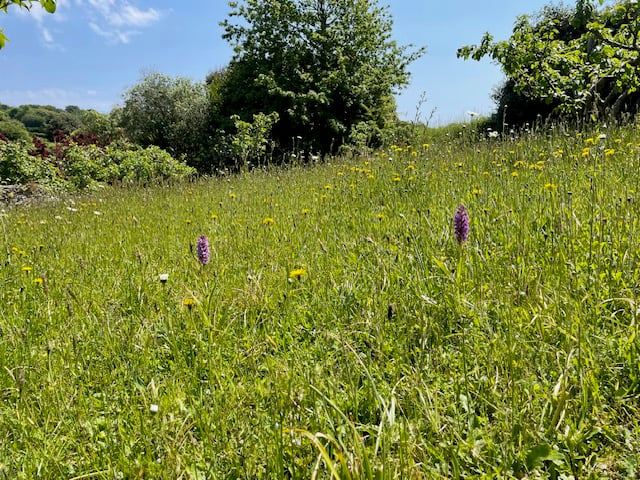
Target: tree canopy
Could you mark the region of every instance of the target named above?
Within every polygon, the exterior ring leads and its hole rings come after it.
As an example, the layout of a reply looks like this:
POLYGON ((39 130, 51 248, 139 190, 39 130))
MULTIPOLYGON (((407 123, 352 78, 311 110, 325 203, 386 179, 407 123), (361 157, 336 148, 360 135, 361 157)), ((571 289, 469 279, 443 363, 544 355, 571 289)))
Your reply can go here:
POLYGON ((478 60, 486 56, 499 63, 517 93, 553 106, 553 111, 559 114, 586 119, 592 119, 610 116, 618 117, 624 112, 637 110, 640 97, 638 91, 640 84, 640 5, 634 0, 624 0, 599 10, 591 0, 579 0, 572 10, 548 7, 535 17, 525 15, 518 18, 510 38, 504 41, 495 41, 490 33, 486 33, 480 44, 462 47, 458 52, 459 57, 478 60))
MULTIPOLYGON (((6 13, 10 5, 15 5, 19 7, 24 8, 28 10, 33 6, 34 1, 30 0, 0 0, 0 10, 6 13)), ((40 3, 46 11, 50 13, 54 13, 56 9, 56 0, 39 0, 35 3, 40 3)), ((0 48, 3 48, 5 44, 7 39, 3 32, 3 29, 0 29, 0 48)))
POLYGON ((272 133, 282 149, 290 149, 295 144, 306 149, 324 153, 336 149, 347 139, 356 124, 367 123, 372 129, 381 128, 395 115, 394 93, 409 82, 408 65, 422 53, 422 49, 412 52, 391 40, 392 20, 386 8, 382 8, 373 0, 245 0, 230 3, 232 10, 227 20, 221 23, 225 31, 223 37, 233 45, 235 54, 226 70, 221 92, 221 114, 228 116, 239 113, 248 121, 256 113, 277 113, 279 120, 272 133))

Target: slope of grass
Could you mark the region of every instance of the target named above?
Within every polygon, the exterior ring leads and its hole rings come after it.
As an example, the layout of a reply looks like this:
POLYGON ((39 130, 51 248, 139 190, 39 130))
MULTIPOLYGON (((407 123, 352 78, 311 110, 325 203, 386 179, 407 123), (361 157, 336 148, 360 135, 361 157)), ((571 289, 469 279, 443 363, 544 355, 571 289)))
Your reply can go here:
POLYGON ((640 135, 635 127, 580 134, 558 132, 499 141, 440 143, 415 149, 395 148, 366 159, 343 160, 305 169, 273 170, 164 188, 121 188, 56 203, 5 210, 0 221, 5 255, 0 280, 0 478, 448 478, 481 477, 623 478, 637 474, 640 457, 638 335, 640 252, 638 238, 640 135), (459 203, 467 205, 471 220, 471 239, 460 247, 452 234, 452 217, 459 203), (194 242, 203 233, 211 240, 211 263, 199 265, 194 242))

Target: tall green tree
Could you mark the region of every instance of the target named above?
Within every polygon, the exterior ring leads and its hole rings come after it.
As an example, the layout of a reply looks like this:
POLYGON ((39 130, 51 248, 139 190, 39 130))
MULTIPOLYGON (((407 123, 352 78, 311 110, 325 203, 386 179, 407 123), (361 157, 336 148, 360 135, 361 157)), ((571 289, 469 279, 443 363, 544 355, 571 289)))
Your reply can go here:
MULTIPOLYGON (((0 11, 7 12, 10 5, 15 5, 21 8, 24 8, 28 10, 33 6, 34 1, 30 0, 0 0, 0 11)), ((46 11, 50 13, 54 13, 56 9, 56 0, 39 0, 35 3, 40 3, 46 11)), ((7 39, 3 32, 3 29, 0 29, 0 48, 3 48, 5 44, 7 39)))
POLYGON ((594 119, 606 116, 618 117, 624 112, 636 111, 640 100, 640 4, 634 0, 623 0, 599 10, 590 0, 579 0, 573 10, 570 23, 553 14, 553 9, 544 10, 538 17, 522 16, 518 18, 511 36, 508 40, 496 42, 488 32, 479 44, 463 47, 458 50, 458 57, 478 60, 487 56, 500 64, 507 77, 512 81, 516 92, 531 98, 555 105, 555 111, 568 116, 594 119))
POLYGON ((230 3, 232 10, 227 20, 221 23, 225 31, 223 36, 235 48, 235 54, 226 70, 224 84, 221 90, 221 112, 226 115, 238 114, 248 121, 257 113, 277 113, 279 120, 273 129, 273 135, 282 150, 302 145, 305 149, 325 153, 337 149, 349 136, 354 126, 363 122, 382 128, 396 115, 393 94, 408 83, 410 63, 423 53, 422 49, 411 52, 391 39, 392 21, 387 9, 378 6, 375 0, 246 0, 230 3))
POLYGON ((124 93, 124 105, 113 113, 119 126, 123 128, 127 138, 144 147, 154 145, 159 147, 178 157, 184 155, 190 165, 200 168, 207 148, 210 135, 209 118, 209 98, 204 84, 193 82, 186 78, 175 78, 152 71, 143 77, 140 82, 124 93))

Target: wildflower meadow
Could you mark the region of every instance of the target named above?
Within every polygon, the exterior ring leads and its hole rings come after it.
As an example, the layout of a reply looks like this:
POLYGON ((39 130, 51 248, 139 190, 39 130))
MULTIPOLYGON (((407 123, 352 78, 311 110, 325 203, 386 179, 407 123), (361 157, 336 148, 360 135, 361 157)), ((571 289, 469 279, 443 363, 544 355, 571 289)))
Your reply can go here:
POLYGON ((504 137, 443 137, 414 146, 396 145, 367 155, 331 158, 314 166, 268 167, 251 172, 154 186, 112 187, 3 210, 0 220, 4 258, 0 281, 0 478, 131 479, 267 478, 271 479, 632 478, 640 474, 640 339, 638 333, 640 274, 640 129, 633 125, 585 131, 551 130, 504 137))

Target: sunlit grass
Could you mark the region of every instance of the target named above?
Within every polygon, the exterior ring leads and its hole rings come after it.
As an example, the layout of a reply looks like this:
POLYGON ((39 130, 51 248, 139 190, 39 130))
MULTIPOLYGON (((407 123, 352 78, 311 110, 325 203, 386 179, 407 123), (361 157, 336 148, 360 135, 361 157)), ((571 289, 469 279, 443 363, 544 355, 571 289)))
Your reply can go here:
POLYGON ((5 210, 0 222, 6 260, 0 274, 0 437, 0 476, 11 478, 405 478, 506 477, 573 475, 576 479, 635 476, 640 459, 638 333, 640 246, 638 239, 639 133, 632 127, 581 134, 559 132, 500 141, 443 140, 414 148, 399 146, 366 158, 340 159, 315 167, 272 170, 169 187, 117 188, 58 202, 5 210), (453 230, 453 215, 461 203, 469 210, 470 239, 459 246, 453 230), (211 253, 207 265, 199 263, 195 245, 201 234, 209 237, 211 253))

